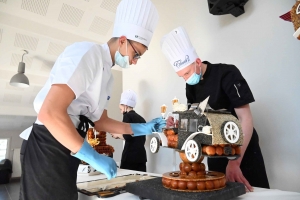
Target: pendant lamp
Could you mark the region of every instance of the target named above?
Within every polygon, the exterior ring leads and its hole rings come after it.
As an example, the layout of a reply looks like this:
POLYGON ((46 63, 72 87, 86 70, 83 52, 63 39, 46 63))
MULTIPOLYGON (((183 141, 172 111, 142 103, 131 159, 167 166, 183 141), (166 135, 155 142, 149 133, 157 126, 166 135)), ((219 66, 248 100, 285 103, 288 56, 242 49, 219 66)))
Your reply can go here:
POLYGON ((23 61, 23 58, 25 54, 28 54, 28 51, 26 50, 23 51, 25 52, 22 56, 22 61, 20 62, 19 63, 18 69, 18 73, 13 76, 10 81, 10 85, 17 87, 24 88, 29 87, 29 81, 27 77, 24 73, 25 73, 25 63, 23 61))

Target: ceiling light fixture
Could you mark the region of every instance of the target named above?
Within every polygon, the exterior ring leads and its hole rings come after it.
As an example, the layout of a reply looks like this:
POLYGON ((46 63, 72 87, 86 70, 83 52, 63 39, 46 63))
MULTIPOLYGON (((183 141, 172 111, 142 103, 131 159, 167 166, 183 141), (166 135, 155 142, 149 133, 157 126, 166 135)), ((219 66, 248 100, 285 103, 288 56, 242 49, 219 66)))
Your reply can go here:
POLYGON ((26 50, 23 51, 25 52, 22 56, 22 61, 20 62, 19 63, 18 69, 18 73, 13 76, 10 81, 10 85, 23 88, 29 87, 29 81, 25 74, 24 75, 25 71, 25 63, 23 61, 23 58, 25 54, 28 54, 28 51, 26 50))

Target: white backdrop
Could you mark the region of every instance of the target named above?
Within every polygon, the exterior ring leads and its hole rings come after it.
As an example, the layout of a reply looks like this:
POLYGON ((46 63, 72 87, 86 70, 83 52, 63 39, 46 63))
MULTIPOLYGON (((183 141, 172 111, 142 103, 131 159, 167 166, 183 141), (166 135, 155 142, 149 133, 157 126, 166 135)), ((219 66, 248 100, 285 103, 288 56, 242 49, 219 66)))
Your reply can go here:
MULTIPOLYGON (((138 94, 138 100, 136 111, 148 120, 160 116, 160 105, 166 104, 171 112, 171 101, 174 96, 178 97, 181 103, 186 103, 184 81, 176 75, 170 65, 162 54, 160 48, 160 38, 177 26, 184 26, 189 34, 193 44, 200 58, 215 63, 221 62, 236 65, 240 70, 250 86, 256 101, 251 104, 255 127, 259 133, 261 147, 264 157, 270 184, 272 188, 295 191, 300 192, 300 174, 299 170, 300 162, 300 133, 299 128, 300 108, 298 104, 300 100, 300 83, 299 79, 300 73, 300 42, 291 36, 294 32, 293 24, 282 20, 278 17, 290 10, 295 1, 291 0, 282 1, 278 0, 250 0, 245 7, 245 14, 236 18, 230 15, 218 16, 209 15, 207 1, 191 0, 152 0, 159 10, 160 20, 149 49, 136 66, 132 66, 129 70, 123 70, 123 89, 134 89, 138 94)), ((148 151, 149 141, 148 137, 147 149, 148 161, 147 166, 149 172, 162 173, 173 170, 173 151, 169 149, 161 149, 155 156, 148 151)), ((178 155, 177 165, 180 161, 178 155)))

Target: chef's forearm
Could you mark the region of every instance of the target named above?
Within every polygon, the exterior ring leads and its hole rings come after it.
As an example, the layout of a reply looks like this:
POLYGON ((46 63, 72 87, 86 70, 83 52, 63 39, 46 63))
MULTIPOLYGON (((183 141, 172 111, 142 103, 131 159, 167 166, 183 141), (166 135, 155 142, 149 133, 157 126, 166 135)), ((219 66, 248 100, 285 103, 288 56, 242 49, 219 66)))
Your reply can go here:
POLYGON ((241 122, 242 130, 244 135, 243 140, 243 145, 241 147, 241 153, 239 159, 235 160, 240 164, 242 160, 249 143, 251 139, 253 131, 253 127, 252 120, 244 120, 242 121, 241 122))
POLYGON ((108 117, 106 111, 104 111, 100 119, 97 121, 93 123, 95 123, 95 127, 94 127, 96 130, 109 132, 110 133, 126 134, 130 134, 134 133, 132 131, 129 123, 125 123, 112 119, 108 117))
POLYGON ((59 142, 68 149, 72 152, 75 153, 79 151, 83 143, 83 138, 80 136, 67 113, 59 110, 55 111, 51 111, 46 111, 48 112, 42 111, 44 112, 39 113, 38 118, 44 125, 58 142, 59 142))
POLYGON ((239 120, 240 121, 243 134, 243 144, 241 147, 241 153, 239 159, 230 162, 236 162, 239 164, 240 164, 242 160, 249 143, 251 139, 253 132, 253 121, 251 111, 249 106, 248 104, 239 108, 235 109, 238 116, 239 120))

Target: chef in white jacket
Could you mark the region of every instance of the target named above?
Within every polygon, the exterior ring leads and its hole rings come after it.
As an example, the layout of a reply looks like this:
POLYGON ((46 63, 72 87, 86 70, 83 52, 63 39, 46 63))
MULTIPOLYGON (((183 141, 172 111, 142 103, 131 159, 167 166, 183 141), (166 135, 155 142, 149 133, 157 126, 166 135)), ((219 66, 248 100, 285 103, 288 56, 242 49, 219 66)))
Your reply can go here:
POLYGON ((116 164, 113 159, 97 153, 84 139, 89 125, 94 126, 96 130, 125 134, 146 135, 159 130, 165 125, 165 121, 159 117, 147 123, 139 124, 132 124, 124 123, 111 119, 107 115, 107 107, 110 97, 113 80, 110 68, 116 64, 123 68, 127 68, 130 64, 136 64, 138 60, 147 50, 158 20, 158 11, 150 0, 122 0, 117 9, 112 38, 106 43, 102 45, 90 42, 78 42, 68 46, 58 58, 52 69, 48 80, 34 100, 34 108, 37 113, 37 119, 33 126, 25 130, 20 136, 24 139, 21 150, 21 158, 22 172, 20 194, 20 200, 41 200, 45 199, 66 200, 78 199, 76 183, 77 171, 80 160, 87 162, 97 170, 105 174, 109 180, 116 176, 116 164))

